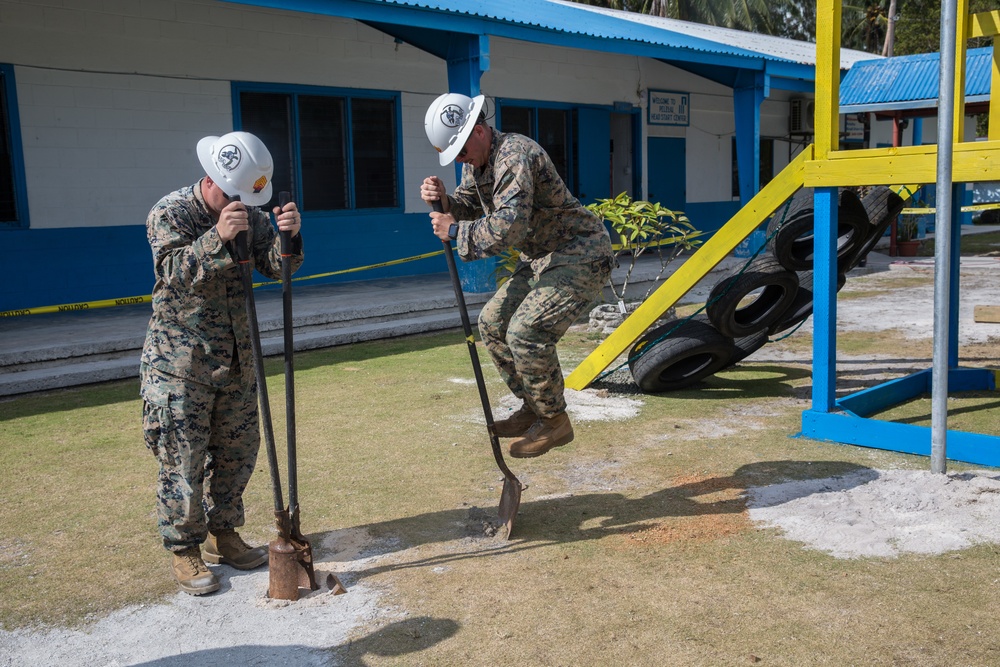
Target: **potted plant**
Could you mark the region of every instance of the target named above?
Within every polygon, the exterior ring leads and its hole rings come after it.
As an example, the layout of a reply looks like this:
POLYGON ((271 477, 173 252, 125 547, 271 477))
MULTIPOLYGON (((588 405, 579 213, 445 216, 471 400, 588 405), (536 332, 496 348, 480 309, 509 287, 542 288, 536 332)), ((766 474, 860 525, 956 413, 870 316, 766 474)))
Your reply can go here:
POLYGON ((917 238, 918 230, 918 220, 917 216, 911 215, 902 215, 897 223, 896 238, 896 242, 897 252, 899 256, 913 257, 917 256, 921 241, 917 238))

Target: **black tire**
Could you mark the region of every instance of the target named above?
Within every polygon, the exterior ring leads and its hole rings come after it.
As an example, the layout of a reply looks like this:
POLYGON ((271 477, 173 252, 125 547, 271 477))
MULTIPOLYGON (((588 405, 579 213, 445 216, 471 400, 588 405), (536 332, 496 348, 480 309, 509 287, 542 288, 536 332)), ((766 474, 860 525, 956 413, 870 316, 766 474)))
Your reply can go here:
POLYGON ((790 306, 798 290, 798 278, 795 272, 786 270, 771 254, 762 254, 750 262, 741 274, 738 269, 733 269, 714 286, 709 296, 706 312, 709 320, 722 334, 734 338, 744 337, 761 330, 767 330, 790 306), (759 289, 756 298, 742 306, 743 300, 759 289))
MULTIPOLYGON (((798 272, 799 289, 794 300, 785 312, 767 331, 770 336, 793 328, 810 317, 813 311, 813 271, 808 271, 798 272)), ((841 291, 847 280, 846 274, 838 273, 837 291, 841 291)))
POLYGON ((671 322, 651 330, 636 342, 629 354, 629 366, 634 380, 641 390, 647 393, 659 393, 679 390, 688 387, 717 372, 728 365, 734 351, 733 341, 719 332, 708 323, 697 318, 682 322, 671 322), (667 338, 656 340, 673 330, 667 338))
MULTIPOLYGON (((795 195, 785 214, 780 207, 773 216, 768 226, 768 248, 784 268, 793 271, 811 270, 813 266, 814 242, 814 221, 811 189, 804 189, 795 195)), ((855 192, 846 188, 839 191, 837 256, 839 269, 843 261, 852 256, 867 238, 869 231, 869 221, 863 205, 855 192)))
POLYGON ((870 228, 867 238, 841 267, 841 272, 845 273, 858 266, 884 235, 886 231, 905 206, 905 201, 898 195, 886 186, 876 186, 861 200, 870 221, 870 228))
POLYGON ((769 331, 766 329, 744 337, 734 339, 734 353, 727 367, 732 367, 745 359, 763 347, 769 341, 769 331))

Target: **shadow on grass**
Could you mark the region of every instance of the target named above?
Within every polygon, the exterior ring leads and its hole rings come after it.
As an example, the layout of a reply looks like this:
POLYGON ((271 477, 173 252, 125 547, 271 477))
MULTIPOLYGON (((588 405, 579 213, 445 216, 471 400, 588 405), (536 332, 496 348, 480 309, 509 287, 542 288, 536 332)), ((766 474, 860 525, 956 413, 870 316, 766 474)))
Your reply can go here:
POLYGON ((213 667, 217 665, 247 665, 254 664, 299 665, 328 664, 325 655, 332 653, 338 657, 336 664, 346 667, 362 667, 366 665, 365 656, 398 657, 423 651, 455 635, 460 627, 459 623, 451 619, 442 619, 423 616, 392 623, 365 636, 336 647, 322 649, 296 644, 280 646, 248 645, 209 649, 183 653, 137 664, 136 667, 213 667))
MULTIPOLYGON (((842 485, 832 484, 829 490, 842 491, 846 485, 865 483, 878 477, 877 472, 864 466, 838 461, 770 461, 744 465, 728 476, 700 479, 659 490, 639 498, 631 498, 618 493, 592 493, 531 501, 521 504, 512 540, 505 542, 486 536, 488 529, 496 525, 496 511, 476 507, 434 512, 346 529, 366 531, 378 545, 365 555, 383 555, 433 543, 455 542, 462 539, 472 542, 466 550, 449 549, 448 553, 407 561, 387 563, 341 574, 347 583, 384 573, 485 557, 497 552, 520 553, 557 544, 567 544, 602 539, 610 536, 635 534, 649 529, 652 522, 673 518, 742 513, 747 509, 743 492, 748 488, 793 481, 849 477, 842 485), (726 491, 738 491, 735 498, 731 492, 721 499, 712 500, 712 495, 726 491)), ((307 537, 314 544, 336 544, 338 530, 307 537)), ((326 562, 337 562, 336 554, 331 558, 321 558, 326 562)))
MULTIPOLYGON (((649 395, 685 398, 712 399, 729 400, 751 398, 780 397, 789 395, 793 389, 789 385, 794 382, 810 377, 811 373, 809 369, 775 365, 756 365, 750 366, 738 365, 724 370, 686 389, 649 395)), ((631 378, 623 379, 623 375, 628 372, 617 371, 614 375, 591 383, 590 388, 618 394, 636 394, 643 393, 631 378)))

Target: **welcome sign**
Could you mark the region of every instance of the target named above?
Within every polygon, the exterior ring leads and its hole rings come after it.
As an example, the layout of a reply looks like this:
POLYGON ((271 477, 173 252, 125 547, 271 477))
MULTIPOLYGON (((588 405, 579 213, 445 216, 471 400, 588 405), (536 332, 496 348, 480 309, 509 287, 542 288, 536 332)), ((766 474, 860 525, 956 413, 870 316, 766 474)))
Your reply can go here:
POLYGON ((690 94, 677 92, 649 90, 648 95, 648 124, 665 125, 688 126, 690 122, 690 94))

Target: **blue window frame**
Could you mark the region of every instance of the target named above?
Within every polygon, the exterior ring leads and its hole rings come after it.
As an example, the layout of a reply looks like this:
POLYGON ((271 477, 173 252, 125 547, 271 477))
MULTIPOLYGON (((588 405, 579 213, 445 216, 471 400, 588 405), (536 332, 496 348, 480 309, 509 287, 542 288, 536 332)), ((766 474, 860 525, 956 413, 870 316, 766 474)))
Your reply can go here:
POLYGON ((264 84, 233 83, 234 115, 238 129, 254 133, 267 145, 276 165, 272 179, 275 195, 282 190, 291 191, 303 211, 344 212, 401 210, 402 186, 400 111, 400 94, 378 91, 264 84))
POLYGON ((13 67, 5 64, 0 64, 0 228, 13 229, 29 227, 26 187, 15 81, 13 67))

